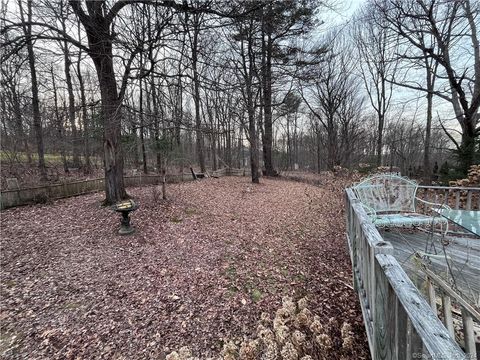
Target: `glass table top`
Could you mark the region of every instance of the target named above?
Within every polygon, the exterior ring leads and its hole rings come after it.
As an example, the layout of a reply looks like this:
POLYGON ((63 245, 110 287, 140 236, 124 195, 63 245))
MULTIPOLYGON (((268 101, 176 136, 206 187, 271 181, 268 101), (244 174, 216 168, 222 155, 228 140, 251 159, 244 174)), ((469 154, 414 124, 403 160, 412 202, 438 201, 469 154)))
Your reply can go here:
POLYGON ((443 208, 435 208, 434 210, 442 216, 448 219, 464 228, 470 232, 479 236, 480 236, 480 211, 464 210, 458 210, 443 208))

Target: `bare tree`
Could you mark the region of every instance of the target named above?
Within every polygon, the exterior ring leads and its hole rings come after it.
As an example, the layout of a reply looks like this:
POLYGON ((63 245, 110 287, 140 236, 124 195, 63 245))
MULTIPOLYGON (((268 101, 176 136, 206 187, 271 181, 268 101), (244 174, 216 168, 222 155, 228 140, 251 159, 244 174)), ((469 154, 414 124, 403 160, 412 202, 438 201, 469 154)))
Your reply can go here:
POLYGON ((60 112, 58 101, 58 96, 54 70, 52 65, 51 69, 51 73, 54 101, 54 110, 58 136, 60 143, 60 152, 62 160, 64 171, 66 173, 70 172, 69 171, 68 165, 66 157, 64 127, 63 123, 62 116, 60 112))
POLYGON ((255 47, 256 33, 258 30, 258 25, 253 16, 251 16, 237 23, 237 34, 234 35, 238 43, 236 49, 238 52, 239 58, 236 62, 238 77, 242 85, 242 96, 247 113, 248 123, 248 129, 247 136, 250 146, 250 157, 251 177, 253 183, 259 183, 259 164, 258 141, 258 137, 255 112, 255 105, 256 91, 259 87, 255 87, 256 71, 255 61, 256 61, 255 47))
POLYGON ((390 105, 393 92, 392 89, 393 84, 387 80, 395 77, 398 61, 396 61, 397 51, 396 52, 397 40, 391 36, 391 32, 388 27, 382 26, 384 21, 377 9, 368 5, 360 11, 353 27, 353 37, 355 45, 359 55, 359 60, 358 64, 360 72, 368 97, 377 117, 376 165, 381 166, 382 158, 383 132, 387 113, 390 105))
POLYGON ((386 22, 384 26, 395 32, 410 45, 420 51, 420 55, 437 62, 442 71, 437 73, 437 78, 446 79, 449 91, 433 90, 412 82, 403 82, 402 86, 433 94, 451 103, 457 120, 462 130, 461 141, 460 145, 452 136, 451 139, 457 147, 462 168, 465 172, 474 161, 476 150, 476 139, 479 134, 480 78, 480 51, 477 26, 475 20, 479 12, 479 3, 473 6, 469 0, 446 2, 434 0, 410 0, 406 1, 392 0, 388 1, 374 1, 375 6, 386 22), (469 62, 459 61, 458 57, 463 55, 473 59, 469 62), (431 36, 435 40, 427 43, 425 39, 431 36))
POLYGON ((305 103, 310 111, 323 127, 327 135, 327 168, 332 171, 338 162, 338 138, 339 122, 338 115, 343 102, 350 100, 349 94, 355 89, 354 80, 351 74, 353 65, 347 51, 343 52, 337 52, 343 42, 341 38, 336 38, 337 34, 332 33, 324 41, 333 44, 333 48, 323 64, 312 66, 300 82, 300 92, 305 103))
POLYGON ((22 27, 25 38, 25 42, 27 50, 29 67, 30 67, 32 99, 33 121, 37 145, 38 163, 42 180, 47 180, 47 174, 44 155, 44 149, 42 125, 38 89, 37 72, 32 36, 32 0, 27 0, 27 6, 26 13, 21 0, 18 1, 22 23, 22 27))
POLYGON ((190 15, 187 11, 185 14, 185 21, 184 25, 189 39, 191 55, 191 62, 193 81, 193 95, 195 114, 194 113, 196 132, 195 130, 197 156, 201 171, 202 172, 206 172, 205 161, 205 150, 204 139, 202 131, 202 123, 200 113, 201 108, 200 99, 200 84, 198 64, 199 60, 199 43, 200 31, 203 21, 204 13, 194 13, 190 15))
MULTIPOLYGON (((193 8, 185 3, 180 4, 168 1, 153 1, 121 0, 111 3, 104 0, 89 0, 82 2, 75 0, 69 0, 69 4, 82 26, 88 41, 88 46, 84 45, 80 41, 64 31, 50 24, 32 20, 31 16, 26 19, 22 19, 20 23, 11 23, 1 31, 4 33, 19 26, 23 26, 28 48, 30 46, 32 37, 31 30, 32 25, 41 29, 35 36, 36 39, 55 40, 65 40, 83 50, 89 55, 95 66, 98 78, 102 107, 102 119, 104 126, 103 138, 106 203, 110 204, 127 197, 123 177, 123 152, 121 144, 121 112, 122 102, 128 83, 132 63, 141 50, 137 47, 132 49, 124 47, 126 53, 121 62, 124 69, 119 87, 116 78, 117 72, 114 62, 114 45, 122 45, 117 42, 119 34, 113 31, 114 25, 118 25, 116 21, 120 12, 131 4, 142 3, 175 11, 197 13, 206 12, 222 16, 225 15, 230 16, 231 12, 223 13, 214 9, 210 3, 202 4, 197 8, 193 8)), ((39 162, 40 168, 45 168, 42 151, 39 162)), ((41 126, 39 116, 35 116, 36 129, 41 126)), ((27 2, 31 5, 31 0, 27 2)))

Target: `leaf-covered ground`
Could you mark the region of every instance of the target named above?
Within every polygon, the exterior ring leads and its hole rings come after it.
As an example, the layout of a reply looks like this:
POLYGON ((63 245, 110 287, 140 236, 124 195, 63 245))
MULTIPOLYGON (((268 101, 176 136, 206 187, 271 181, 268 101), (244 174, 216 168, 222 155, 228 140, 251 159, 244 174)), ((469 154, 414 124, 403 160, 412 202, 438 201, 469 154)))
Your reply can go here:
POLYGON ((368 347, 357 298, 351 287, 351 272, 344 232, 343 188, 346 180, 331 178, 319 187, 297 182, 263 179, 261 185, 252 185, 247 178, 230 177, 171 185, 167 187, 169 200, 158 199, 156 186, 128 190, 141 206, 132 216, 137 233, 129 236, 118 236, 119 216, 107 208, 101 208, 102 193, 56 201, 52 204, 9 209, 1 213, 1 323, 0 353, 3 358, 121 358, 126 359, 161 358, 173 349, 186 345, 203 358, 217 355, 226 341, 252 335, 262 312, 274 313, 285 294, 297 299, 306 295, 313 313, 329 324, 338 322, 338 328, 331 329, 334 349, 330 358, 368 358, 368 347), (340 325, 346 321, 353 325, 355 343, 351 354, 341 353, 340 325))

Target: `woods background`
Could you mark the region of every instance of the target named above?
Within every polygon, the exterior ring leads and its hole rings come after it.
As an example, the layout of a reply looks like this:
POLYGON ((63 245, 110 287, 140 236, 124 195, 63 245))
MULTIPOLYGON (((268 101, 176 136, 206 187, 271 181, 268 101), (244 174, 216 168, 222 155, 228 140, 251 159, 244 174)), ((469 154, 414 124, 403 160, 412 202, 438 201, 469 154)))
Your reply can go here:
POLYGON ((427 182, 434 180, 444 181, 465 176, 469 167, 479 161, 480 54, 478 32, 480 3, 474 1, 416 0, 370 0, 363 3, 353 12, 346 4, 311 0, 293 1, 183 1, 127 0, 107 1, 1 0, 1 73, 0 96, 2 188, 6 187, 6 178, 17 178, 22 186, 104 174, 107 203, 126 197, 123 176, 138 173, 174 173, 191 166, 202 172, 223 167, 250 168, 253 182, 258 182, 261 173, 275 176, 279 170, 332 171, 336 166, 367 171, 379 166, 397 167, 403 174, 418 177, 427 182))

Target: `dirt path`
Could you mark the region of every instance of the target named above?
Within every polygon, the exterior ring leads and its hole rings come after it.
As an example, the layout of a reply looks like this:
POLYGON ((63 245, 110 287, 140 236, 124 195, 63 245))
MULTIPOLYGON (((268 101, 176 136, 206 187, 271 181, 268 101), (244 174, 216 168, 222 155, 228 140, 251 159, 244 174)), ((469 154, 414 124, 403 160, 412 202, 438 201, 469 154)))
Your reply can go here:
POLYGON ((283 294, 298 299, 307 294, 311 310, 327 323, 332 318, 330 330, 334 345, 331 358, 366 358, 368 351, 357 298, 350 286, 351 280, 350 265, 344 235, 342 182, 328 184, 322 188, 295 182, 262 179, 262 185, 253 186, 246 178, 221 178, 168 186, 169 201, 156 200, 153 187, 129 190, 141 206, 132 216, 137 231, 133 236, 122 237, 116 234, 119 219, 108 209, 100 207, 101 193, 57 201, 53 204, 10 209, 1 213, 1 355, 6 358, 22 357, 35 358, 161 358, 165 352, 187 345, 203 358, 218 353, 225 340, 251 335, 262 312, 273 312, 279 307, 283 294), (353 353, 341 354, 340 327, 344 320, 351 323, 357 337, 353 353))

